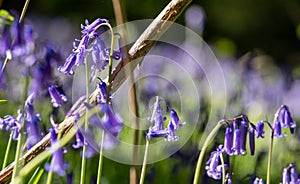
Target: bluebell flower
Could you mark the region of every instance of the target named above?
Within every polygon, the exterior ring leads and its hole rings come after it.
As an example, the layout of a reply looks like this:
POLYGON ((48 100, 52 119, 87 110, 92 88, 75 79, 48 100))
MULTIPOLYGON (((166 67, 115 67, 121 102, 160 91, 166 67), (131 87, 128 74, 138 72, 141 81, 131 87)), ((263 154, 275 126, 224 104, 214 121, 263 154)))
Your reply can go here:
POLYGON ((232 150, 234 155, 240 155, 242 154, 241 149, 241 130, 237 128, 235 129, 234 130, 234 134, 233 145, 232 150))
POLYGON ((274 128, 273 126, 274 130, 274 137, 282 137, 283 136, 282 131, 282 129, 280 121, 276 120, 275 123, 274 128))
POLYGON ((288 106, 284 105, 282 105, 281 108, 280 120, 282 128, 290 128, 290 132, 293 134, 294 133, 294 129, 296 126, 296 122, 294 122, 291 116, 288 106))
POLYGON ((105 68, 108 64, 110 55, 109 57, 109 53, 110 54, 108 49, 107 49, 104 41, 101 37, 97 36, 96 40, 92 44, 92 56, 94 64, 92 65, 92 69, 95 70, 99 71, 99 72, 105 69, 105 68))
POLYGON ((51 97, 51 101, 54 108, 55 106, 55 108, 61 106, 62 104, 62 103, 67 101, 67 97, 59 92, 54 85, 50 85, 50 87, 48 89, 49 93, 51 97))
MULTIPOLYGON (((221 146, 215 151, 211 152, 211 155, 209 159, 206 164, 208 165, 205 167, 207 175, 212 178, 216 180, 220 180, 222 176, 222 165, 220 163, 220 157, 222 153, 222 146, 221 146)), ((225 167, 226 171, 228 169, 228 165, 226 164, 225 163, 225 167)))
POLYGON ((224 149, 225 153, 229 154, 227 155, 231 155, 233 154, 232 150, 233 142, 233 132, 231 124, 230 126, 229 124, 226 128, 225 132, 224 145, 224 149))
POLYGON ((18 113, 18 117, 16 119, 15 117, 11 115, 7 115, 0 119, 0 130, 5 129, 7 132, 8 130, 13 131, 13 140, 18 140, 20 131, 22 127, 21 122, 20 124, 20 119, 22 114, 21 113, 19 109, 18 113))
MULTIPOLYGON (((92 129, 99 128, 103 130, 105 134, 104 137, 104 141, 103 148, 106 149, 111 149, 116 146, 119 142, 118 137, 123 127, 122 121, 120 117, 118 115, 114 114, 109 105, 105 104, 100 104, 95 108, 100 108, 100 111, 104 114, 102 115, 104 116, 100 117, 96 114, 92 115, 89 119, 89 129, 92 129)), ((86 130, 88 131, 84 131, 85 137, 88 140, 93 141, 93 134, 91 130, 86 130)), ((98 145, 100 143, 94 143, 98 145)))
POLYGON ((9 38, 9 32, 8 27, 6 24, 3 28, 1 35, 0 44, 0 53, 2 56, 6 56, 6 52, 11 49, 11 46, 9 38))
MULTIPOLYGON (((163 127, 163 123, 164 119, 162 112, 162 109, 159 103, 155 103, 154 106, 155 111, 154 114, 154 125, 150 127, 148 132, 146 136, 146 138, 148 141, 152 138, 156 138, 161 137, 167 138, 167 137, 169 133, 168 129, 164 129, 163 127)), ((173 123, 169 123, 169 129, 170 127, 171 129, 170 133, 174 132, 174 127, 172 124, 171 128, 170 125, 173 123)))
POLYGON ((249 140, 250 154, 253 155, 254 155, 255 149, 255 135, 256 131, 254 127, 250 126, 249 133, 249 140))
POLYGON ((102 19, 98 18, 95 20, 90 24, 89 24, 88 20, 85 20, 85 24, 87 25, 81 25, 82 31, 80 32, 84 35, 90 35, 88 36, 92 37, 98 26, 103 23, 108 23, 108 20, 106 19, 102 19))
POLYGON ((65 64, 63 66, 59 66, 58 71, 65 74, 73 75, 74 73, 73 69, 72 69, 76 62, 77 57, 75 53, 73 53, 69 55, 66 60, 65 64))
POLYGON ((296 165, 291 163, 289 167, 290 167, 290 173, 291 183, 296 184, 300 184, 300 179, 299 179, 297 170, 296 165))
POLYGON ((263 179, 256 177, 254 181, 253 180, 253 184, 264 184, 264 183, 263 179))
POLYGON ((100 82, 98 83, 99 93, 97 98, 97 102, 100 103, 104 104, 105 102, 106 104, 107 98, 107 91, 108 89, 106 83, 99 78, 100 82))
POLYGON ((85 64, 85 59, 84 59, 87 54, 87 50, 86 52, 88 41, 89 41, 89 37, 90 36, 86 35, 84 36, 83 36, 78 45, 78 46, 75 45, 75 41, 73 44, 74 47, 73 52, 74 53, 76 54, 76 60, 75 65, 77 65, 77 66, 85 64))
POLYGON ((264 127, 264 121, 262 120, 263 121, 259 121, 256 126, 256 129, 255 134, 256 138, 260 138, 258 137, 264 138, 264 132, 265 134, 264 127))
MULTIPOLYGON (((62 148, 58 148, 52 155, 52 159, 51 164, 47 164, 45 165, 45 169, 48 171, 54 172, 60 175, 61 176, 65 175, 65 172, 68 167, 68 164, 65 163, 63 159, 63 150, 62 148)), ((50 137, 51 147, 55 148, 59 145, 56 144, 59 144, 57 139, 57 135, 54 128, 51 128, 50 131, 50 137)))
POLYGON ((84 138, 81 132, 79 131, 77 131, 75 135, 75 142, 76 140, 75 144, 72 144, 72 147, 75 149, 77 149, 84 146, 84 138))
POLYGON ((179 118, 175 110, 173 109, 171 109, 170 112, 170 120, 173 125, 175 130, 177 131, 179 127, 185 124, 185 122, 182 123, 179 119, 179 118))
POLYGON ((240 143, 240 151, 242 155, 246 154, 246 143, 247 139, 248 129, 249 124, 248 119, 247 117, 243 115, 243 117, 240 123, 240 129, 241 131, 240 140, 241 138, 240 143))
POLYGON ((290 184, 291 180, 288 170, 288 168, 284 168, 282 174, 282 182, 283 180, 282 184, 290 184))
POLYGON ((176 131, 173 123, 170 122, 168 126, 168 134, 166 138, 167 141, 175 141, 179 140, 179 136, 177 136, 175 135, 175 131, 176 131))
POLYGON ((226 176, 226 183, 228 184, 232 184, 233 183, 232 180, 232 174, 231 173, 227 173, 226 176))
POLYGON ((39 141, 41 140, 42 136, 40 131, 38 125, 41 121, 40 115, 37 113, 38 114, 34 114, 34 110, 33 101, 34 94, 31 94, 27 99, 25 107, 26 116, 25 120, 26 124, 26 130, 28 135, 27 142, 27 149, 29 149, 39 141))

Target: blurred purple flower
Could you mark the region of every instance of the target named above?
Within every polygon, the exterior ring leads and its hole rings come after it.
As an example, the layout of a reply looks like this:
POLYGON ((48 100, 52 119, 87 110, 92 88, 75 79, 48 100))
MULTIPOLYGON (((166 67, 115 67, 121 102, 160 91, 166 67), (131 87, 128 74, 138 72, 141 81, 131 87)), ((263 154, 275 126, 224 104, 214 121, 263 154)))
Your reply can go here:
POLYGON ((107 49, 105 44, 102 38, 98 36, 97 35, 95 42, 93 42, 92 47, 92 56, 94 64, 92 65, 92 69, 94 70, 98 70, 99 72, 105 69, 105 68, 108 64, 109 60, 109 54, 110 54, 108 49, 107 49))
MULTIPOLYGON (((65 172, 68 167, 68 164, 64 163, 63 158, 63 150, 62 148, 58 148, 52 155, 52 157, 51 164, 47 163, 45 166, 45 169, 48 171, 55 172, 61 176, 65 175, 65 172)), ((56 144, 58 144, 57 135, 54 128, 51 128, 50 131, 50 136, 51 148, 49 149, 55 148, 59 145, 56 144)))
POLYGON ((288 168, 284 168, 282 174, 282 182, 283 180, 282 184, 290 184, 291 180, 290 176, 288 172, 288 168))
POLYGON ((79 130, 76 132, 75 139, 76 143, 71 145, 73 146, 72 147, 75 149, 77 149, 84 146, 84 138, 81 132, 79 130))
POLYGON ((3 28, 1 36, 0 45, 0 53, 2 56, 6 56, 7 49, 8 50, 12 49, 11 48, 9 37, 8 27, 6 24, 3 28))
POLYGON ((41 121, 40 115, 38 114, 34 114, 34 110, 33 101, 34 94, 31 94, 27 99, 25 107, 26 117, 25 121, 26 123, 26 130, 28 135, 27 142, 27 149, 29 149, 39 141, 41 140, 42 136, 40 131, 38 125, 41 121))
POLYGON ((7 131, 9 130, 14 132, 13 135, 13 140, 18 140, 20 131, 22 127, 21 128, 21 123, 19 121, 21 117, 22 114, 21 113, 19 109, 18 112, 18 116, 16 119, 14 116, 8 115, 4 116, 3 120, 1 117, 0 122, 0 128, 1 130, 4 129, 7 131))
POLYGON ((77 66, 85 64, 85 60, 84 59, 87 54, 87 45, 89 40, 89 36, 88 35, 84 35, 86 36, 83 36, 78 45, 77 47, 74 41, 73 46, 74 46, 73 53, 77 54, 76 55, 76 60, 75 65, 77 66))
POLYGON ((59 92, 54 85, 50 85, 50 87, 48 89, 49 93, 51 97, 51 101, 54 108, 55 106, 55 108, 61 106, 62 104, 62 103, 67 101, 67 97, 59 92))

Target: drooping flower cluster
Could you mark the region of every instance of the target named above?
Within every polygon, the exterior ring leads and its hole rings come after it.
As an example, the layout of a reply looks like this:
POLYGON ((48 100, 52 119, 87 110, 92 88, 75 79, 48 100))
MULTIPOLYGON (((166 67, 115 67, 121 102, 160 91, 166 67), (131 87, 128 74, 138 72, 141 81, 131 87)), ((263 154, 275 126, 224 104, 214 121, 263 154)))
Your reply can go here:
MULTIPOLYGON (((110 50, 106 46, 104 41, 96 31, 101 26, 109 23, 108 20, 99 18, 90 24, 86 19, 85 24, 87 25, 81 25, 82 31, 81 30, 82 35, 80 40, 74 40, 79 42, 77 46, 75 41, 73 44, 74 49, 71 54, 68 56, 64 65, 58 68, 59 72, 66 74, 72 75, 74 74, 73 67, 74 66, 84 65, 86 56, 90 53, 92 54, 93 62, 92 69, 100 71, 104 70, 109 61, 110 55, 109 56, 110 50)), ((113 58, 119 60, 121 56, 120 51, 114 51, 113 58)))
POLYGON ((13 139, 16 140, 19 138, 20 131, 22 127, 21 122, 20 124, 21 113, 22 112, 18 111, 18 116, 17 118, 13 117, 15 116, 9 115, 4 116, 4 118, 0 118, 0 130, 1 130, 5 129, 6 131, 11 130, 9 131, 13 131, 13 139))
POLYGON ((180 127, 186 123, 182 123, 179 118, 175 110, 173 109, 170 110, 170 121, 167 128, 165 128, 163 127, 163 123, 166 119, 167 118, 163 116, 161 106, 159 102, 156 102, 154 105, 154 125, 150 127, 148 132, 146 136, 146 138, 149 142, 151 139, 151 138, 164 137, 166 141, 176 141, 180 138, 175 133, 178 129, 180 127))
POLYGON ((291 163, 291 164, 283 169, 282 176, 282 183, 280 184, 300 184, 300 179, 298 175, 297 169, 295 164, 291 163))
MULTIPOLYGON (((220 157, 222 156, 223 149, 221 144, 218 149, 217 147, 217 150, 212 152, 211 153, 210 157, 206 164, 208 165, 205 168, 208 176, 216 180, 220 180, 222 176, 222 169, 223 167, 220 161, 220 157)), ((225 170, 229 169, 228 168, 228 164, 224 164, 225 170)))
MULTIPOLYGON (((269 122, 265 120, 261 120, 255 125, 249 121, 247 115, 242 115, 232 119, 225 119, 220 121, 220 123, 225 122, 227 126, 225 130, 224 146, 220 145, 217 151, 213 152, 209 161, 210 166, 206 166, 207 173, 209 177, 216 179, 220 179, 218 175, 222 173, 218 168, 218 162, 215 157, 218 156, 224 152, 228 155, 245 155, 246 151, 247 135, 249 136, 249 140, 250 154, 254 156, 255 148, 255 138, 264 138, 265 136, 264 124, 266 123, 271 129, 275 133, 270 136, 279 137, 283 137, 282 128, 289 128, 292 135, 296 126, 296 122, 294 122, 291 116, 289 109, 286 105, 281 105, 275 114, 274 122, 273 127, 269 122)), ((289 169, 285 169, 283 174, 285 181, 289 181, 290 175, 286 174, 289 169)), ((295 166, 291 165, 289 170, 293 173, 297 172, 295 166)), ((264 183, 262 179, 257 178, 253 183, 264 183)), ((297 174, 293 174, 295 178, 299 179, 297 174)), ((296 181, 294 178, 293 181, 296 181)))

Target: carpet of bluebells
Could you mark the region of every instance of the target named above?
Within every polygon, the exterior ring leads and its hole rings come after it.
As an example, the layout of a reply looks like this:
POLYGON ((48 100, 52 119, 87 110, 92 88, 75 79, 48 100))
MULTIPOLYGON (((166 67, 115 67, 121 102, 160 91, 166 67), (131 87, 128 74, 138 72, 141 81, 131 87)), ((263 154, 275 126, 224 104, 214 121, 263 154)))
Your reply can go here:
MULTIPOLYGON (((128 57, 121 45, 123 35, 114 32, 115 46, 111 47, 109 40, 112 35, 104 37, 102 33, 110 30, 110 19, 97 18, 90 20, 83 20, 81 25, 73 25, 67 20, 45 22, 33 15, 26 16, 20 23, 20 14, 12 10, 0 10, 0 110, 0 138, 0 163, 3 169, 0 176, 20 152, 18 158, 36 146, 43 138, 49 136, 50 142, 44 150, 54 150, 50 157, 43 160, 25 176, 19 174, 24 166, 22 162, 18 163, 19 169, 13 171, 13 182, 36 183, 80 183, 82 176, 82 167, 84 167, 85 178, 83 183, 97 183, 99 153, 101 149, 108 150, 116 150, 121 140, 133 142, 134 133, 126 124, 129 108, 114 108, 120 95, 111 91, 111 82, 107 74, 112 66, 110 62, 121 63, 128 57), (79 99, 72 99, 73 90, 77 90, 74 77, 79 68, 85 68, 89 71, 87 82, 83 86, 89 86, 88 95, 98 89, 96 101, 92 103, 87 100, 78 100, 87 112, 98 112, 86 117, 70 107, 79 99), (63 133, 59 124, 68 118, 74 118, 74 125, 79 127, 70 141, 64 147, 59 146, 63 133), (57 26, 57 30, 46 30, 49 23, 57 26), (98 135, 96 130, 100 130, 102 137, 98 135), (45 40, 45 33, 49 34, 45 40), (85 166, 81 165, 85 159, 85 166)), ((211 93, 206 77, 220 75, 212 65, 199 69, 191 64, 190 76, 198 84, 200 107, 192 110, 188 107, 179 107, 177 99, 169 99, 172 95, 171 87, 160 85, 154 77, 136 87, 139 101, 153 101, 150 105, 139 104, 141 116, 147 117, 147 130, 139 130, 140 144, 145 145, 161 141, 165 144, 175 144, 180 141, 186 131, 191 135, 179 150, 162 160, 149 164, 144 168, 137 166, 138 174, 145 172, 143 183, 208 183, 247 183, 256 184, 269 183, 300 184, 299 172, 300 134, 299 128, 300 112, 299 98, 300 82, 296 77, 287 88, 287 79, 270 57, 261 53, 247 54, 240 58, 234 56, 218 57, 218 66, 222 71, 222 81, 217 81, 226 85, 226 98, 219 94, 210 96, 222 91, 222 85, 216 84, 213 88, 217 93, 211 93), (190 131, 190 116, 199 116, 196 128, 190 131), (189 113, 181 113, 180 108, 189 109, 189 113)), ((102 165, 101 183, 129 183, 132 166, 109 159, 104 156, 102 165)), ((189 6, 181 16, 185 18, 185 26, 192 30, 201 37, 205 28, 205 11, 199 6, 189 6), (198 17, 197 21, 192 17, 198 17)), ((186 55, 174 47, 158 44, 154 51, 174 60, 180 65, 185 65, 186 55)), ((149 71, 165 70, 164 64, 145 60, 138 68, 149 71)), ((181 46, 193 53, 197 54, 199 45, 187 38, 181 46)), ((176 80, 179 76, 171 79, 177 87, 190 88, 183 80, 176 80)), ((189 102, 195 100, 186 94, 181 100, 189 102)), ((215 45, 210 44, 211 52, 220 53, 215 45)), ((142 161, 145 154, 143 149, 138 152, 142 161)))

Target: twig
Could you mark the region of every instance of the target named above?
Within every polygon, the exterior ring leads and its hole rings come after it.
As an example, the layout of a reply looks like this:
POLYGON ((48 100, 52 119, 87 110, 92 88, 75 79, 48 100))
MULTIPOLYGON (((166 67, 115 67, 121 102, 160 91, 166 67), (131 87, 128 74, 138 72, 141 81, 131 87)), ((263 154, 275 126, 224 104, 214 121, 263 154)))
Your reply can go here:
MULTIPOLYGON (((130 62, 138 58, 141 60, 148 52, 154 44, 171 25, 171 22, 175 21, 178 16, 183 12, 185 8, 192 0, 172 0, 158 16, 149 26, 134 44, 129 51, 130 56, 128 62, 130 62)), ((20 159, 20 163, 26 164, 40 153, 44 151, 46 147, 50 146, 50 134, 48 133, 42 140, 35 145, 23 155, 20 159)), ((123 68, 127 63, 123 62, 117 66, 113 72, 112 77, 112 91, 116 91, 125 80, 126 78, 123 68)), ((66 116, 63 122, 60 123, 60 129, 62 132, 62 137, 73 127, 76 117, 74 116, 66 116)), ((10 182, 11 177, 14 166, 14 163, 12 163, 0 172, 0 183, 6 183, 10 182)), ((68 114, 77 114, 81 117, 85 114, 86 108, 82 102, 84 98, 80 98, 73 106, 68 114)), ((98 87, 90 96, 90 104, 97 104, 97 94, 100 92, 98 87)), ((139 62, 133 62, 136 63, 132 65, 132 71, 136 67, 139 62)))

